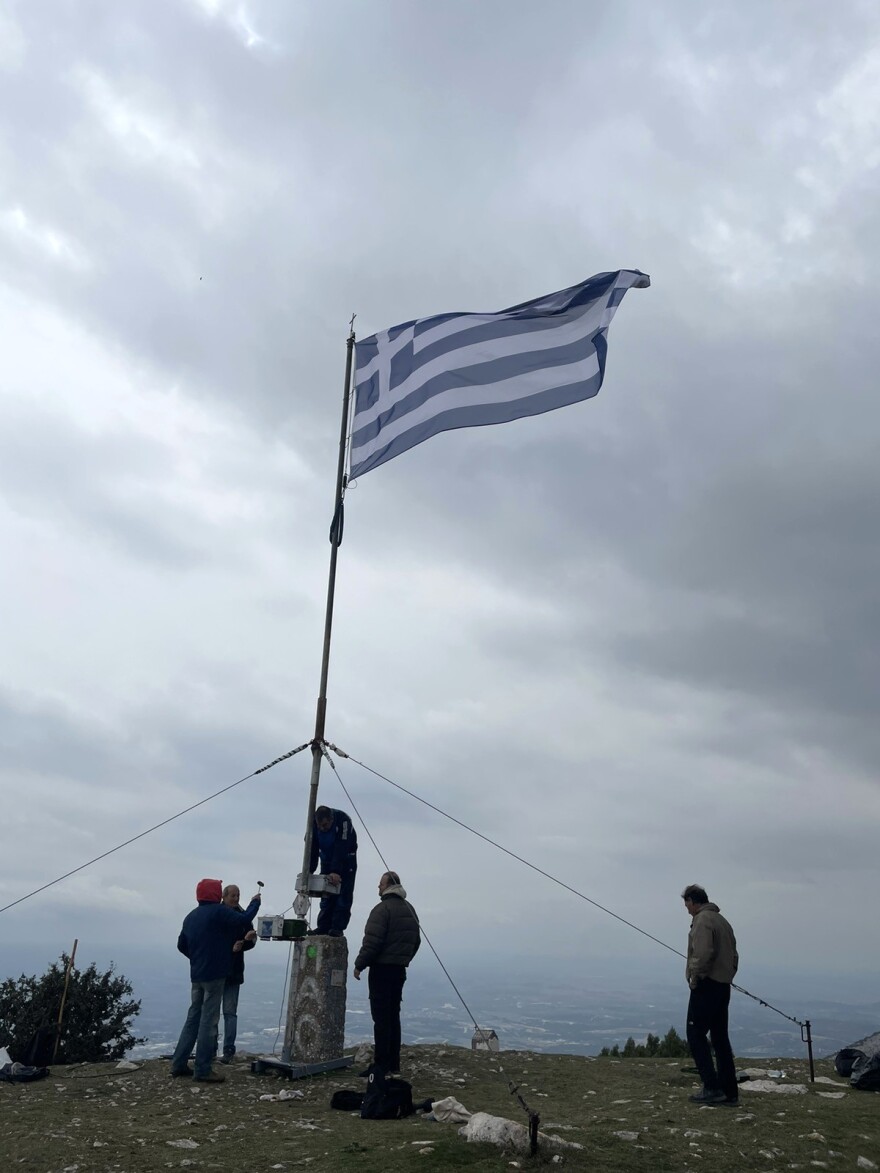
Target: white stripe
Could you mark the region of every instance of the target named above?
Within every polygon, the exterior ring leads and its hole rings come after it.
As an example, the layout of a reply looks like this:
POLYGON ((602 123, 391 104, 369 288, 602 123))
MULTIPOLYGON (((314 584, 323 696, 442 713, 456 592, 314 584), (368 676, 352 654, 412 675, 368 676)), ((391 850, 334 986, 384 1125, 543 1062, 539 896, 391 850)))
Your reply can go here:
POLYGON ((561 323, 551 320, 543 330, 512 334, 505 337, 482 341, 447 352, 422 365, 406 379, 393 387, 386 396, 384 385, 377 399, 368 409, 356 413, 353 427, 357 430, 373 421, 392 405, 404 399, 409 393, 439 374, 517 354, 526 354, 559 347, 580 340, 601 327, 604 316, 604 307, 589 306, 587 311, 574 320, 561 323))
POLYGON ((539 393, 578 382, 585 382, 599 373, 598 358, 594 352, 586 358, 574 363, 521 374, 479 388, 471 384, 452 388, 430 399, 401 418, 382 427, 377 435, 361 445, 352 444, 352 465, 359 464, 409 430, 443 412, 462 407, 526 400, 539 393))

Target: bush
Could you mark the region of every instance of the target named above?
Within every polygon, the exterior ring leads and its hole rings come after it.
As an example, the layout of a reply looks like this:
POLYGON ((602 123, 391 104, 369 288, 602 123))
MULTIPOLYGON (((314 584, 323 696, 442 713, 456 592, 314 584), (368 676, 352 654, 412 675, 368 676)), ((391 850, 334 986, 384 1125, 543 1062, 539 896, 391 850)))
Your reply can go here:
MULTIPOLYGON (((71 968, 62 1024, 62 1037, 56 1062, 67 1063, 107 1061, 120 1059, 133 1047, 147 1041, 131 1034, 131 1021, 139 1012, 141 1003, 131 998, 133 991, 130 981, 115 973, 113 962, 106 972, 100 974, 93 962, 85 971, 71 968)), ((54 962, 42 977, 21 975, 17 980, 8 979, 0 984, 0 1044, 5 1044, 14 1060, 23 1061, 31 1039, 39 1028, 54 1028, 58 1019, 69 956, 63 953, 59 962, 54 962)))
POLYGON ((603 1047, 598 1054, 603 1057, 626 1058, 641 1057, 677 1058, 690 1056, 690 1048, 686 1041, 680 1037, 674 1027, 671 1027, 662 1040, 658 1036, 648 1033, 645 1044, 636 1044, 632 1037, 628 1038, 622 1050, 617 1043, 611 1048, 603 1047))

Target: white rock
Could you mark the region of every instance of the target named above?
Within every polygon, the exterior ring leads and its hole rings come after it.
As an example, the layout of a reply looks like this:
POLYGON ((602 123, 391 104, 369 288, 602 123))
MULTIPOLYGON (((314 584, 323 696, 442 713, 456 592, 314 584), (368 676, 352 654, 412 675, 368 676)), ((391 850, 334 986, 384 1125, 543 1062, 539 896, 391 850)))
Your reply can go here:
POLYGON ((141 1065, 123 1059, 118 1062, 115 1067, 115 1070, 124 1071, 130 1071, 139 1070, 141 1065))
MULTIPOLYGON (((459 1132, 468 1142, 491 1143, 500 1146, 509 1146, 524 1152, 530 1150, 530 1142, 528 1130, 525 1126, 503 1118, 493 1116, 487 1113, 476 1112, 459 1132)), ((582 1149, 582 1145, 539 1132, 539 1141, 549 1148, 560 1149, 582 1149)))
POLYGON ((631 1131, 615 1131, 611 1134, 622 1140, 629 1141, 634 1141, 638 1139, 639 1133, 631 1131))
POLYGON ((186 1138, 184 1139, 168 1141, 166 1142, 169 1146, 189 1150, 198 1148, 199 1146, 198 1142, 186 1138))
POLYGON ((841 1099, 845 1097, 846 1093, 841 1091, 837 1092, 818 1092, 817 1095, 823 1098, 836 1099, 841 1099))
POLYGON ((766 1092, 789 1095, 796 1094, 807 1094, 807 1085, 795 1084, 780 1084, 768 1079, 759 1079, 745 1082, 739 1085, 741 1092, 766 1092))
POLYGON ((863 1156, 859 1156, 857 1160, 857 1167, 864 1169, 877 1169, 878 1167, 875 1162, 863 1156))

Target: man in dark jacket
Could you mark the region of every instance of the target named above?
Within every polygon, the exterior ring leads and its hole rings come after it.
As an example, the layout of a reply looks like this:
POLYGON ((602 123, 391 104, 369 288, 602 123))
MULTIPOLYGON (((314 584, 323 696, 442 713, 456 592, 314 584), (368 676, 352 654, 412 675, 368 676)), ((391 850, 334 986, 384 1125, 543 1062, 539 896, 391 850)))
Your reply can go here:
POLYGON ((368 982, 371 1013, 373 1019, 375 1048, 374 1063, 388 1073, 399 1073, 401 1037, 400 1011, 403 985, 406 979, 406 968, 420 947, 420 932, 417 914, 406 898, 406 893, 396 872, 385 872, 379 880, 380 901, 371 911, 366 926, 362 945, 354 965, 353 975, 358 981, 363 970, 369 968, 368 982))
POLYGON ((730 924, 721 914, 717 905, 709 902, 706 891, 698 885, 689 885, 682 893, 686 910, 693 917, 689 933, 686 972, 690 993, 687 1015, 687 1040, 703 1084, 699 1092, 689 1097, 694 1103, 734 1107, 738 1105, 738 1087, 733 1053, 728 1034, 728 1011, 732 982, 739 966, 735 935, 730 924), (715 1052, 716 1070, 707 1035, 715 1052))
POLYGON ((310 873, 315 873, 320 858, 321 871, 332 883, 342 885, 339 894, 326 894, 321 899, 316 929, 317 934, 341 937, 350 921, 357 866, 357 837, 349 815, 343 812, 320 805, 315 812, 312 834, 310 873))
POLYGON ((196 895, 198 907, 190 912, 184 920, 176 948, 190 960, 191 984, 191 1005, 172 1058, 171 1076, 185 1076, 190 1074, 188 1059, 195 1044, 194 1079, 206 1082, 223 1082, 224 1076, 211 1070, 217 1046, 217 1030, 225 983, 232 970, 233 946, 240 935, 248 930, 261 902, 259 894, 255 895, 245 912, 239 912, 221 903, 222 887, 220 880, 204 879, 197 884, 196 895))
MULTIPOLYGON (((240 990, 244 980, 244 952, 254 948, 256 944, 257 935, 251 924, 246 931, 242 932, 233 944, 232 969, 225 981, 222 1003, 223 1025, 223 1053, 220 1061, 224 1064, 231 1063, 236 1050, 235 1045, 237 1030, 237 1010, 240 990)), ((235 885, 228 885, 223 889, 222 903, 238 912, 245 912, 240 905, 240 889, 235 885)))

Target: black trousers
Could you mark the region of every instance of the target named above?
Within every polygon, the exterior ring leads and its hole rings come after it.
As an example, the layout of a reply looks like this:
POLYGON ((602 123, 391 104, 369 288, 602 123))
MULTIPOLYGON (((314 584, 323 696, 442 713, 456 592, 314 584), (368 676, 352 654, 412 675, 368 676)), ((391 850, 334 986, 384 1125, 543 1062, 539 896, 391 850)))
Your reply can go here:
POLYGON ((400 1010, 403 986, 406 979, 406 967, 402 965, 372 964, 368 971, 368 980, 370 1007, 374 1026, 375 1049, 374 1063, 388 1072, 398 1072, 400 1067, 401 1027, 400 1020, 400 1010))
POLYGON ((737 1098, 738 1090, 733 1053, 728 1034, 728 1011, 731 989, 730 985, 706 978, 700 981, 695 989, 691 991, 687 1014, 687 1039, 695 1063, 705 1087, 715 1090, 720 1090, 729 1098, 737 1098), (714 1049, 717 1072, 712 1056, 714 1049))

